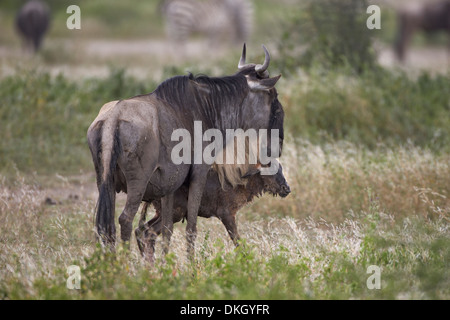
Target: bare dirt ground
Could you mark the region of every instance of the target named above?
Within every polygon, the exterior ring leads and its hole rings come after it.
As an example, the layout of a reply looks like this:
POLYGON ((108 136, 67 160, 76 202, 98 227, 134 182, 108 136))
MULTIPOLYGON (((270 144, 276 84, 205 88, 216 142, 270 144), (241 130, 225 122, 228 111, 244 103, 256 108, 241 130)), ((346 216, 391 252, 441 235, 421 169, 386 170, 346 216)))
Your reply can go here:
MULTIPOLYGON (((58 174, 48 177, 37 177, 37 183, 40 189, 38 202, 49 206, 79 203, 92 203, 92 212, 94 212, 94 207, 98 197, 98 193, 94 171, 90 172, 69 176, 63 176, 58 174)), ((116 206, 121 209, 124 207, 126 200, 126 194, 122 193, 116 194, 116 206)))
POLYGON ((399 68, 413 74, 423 71, 428 71, 433 74, 441 73, 445 74, 450 71, 450 49, 446 50, 445 48, 437 47, 415 48, 409 49, 404 62, 400 63, 397 59, 392 49, 384 46, 377 49, 378 55, 378 60, 381 65, 387 68, 399 68))
POLYGON ((141 79, 160 79, 165 67, 193 65, 194 67, 202 64, 202 68, 214 69, 214 64, 227 55, 232 54, 239 58, 241 48, 234 46, 212 46, 207 42, 200 40, 193 40, 180 45, 164 39, 112 40, 101 39, 97 40, 78 40, 72 41, 53 39, 49 39, 44 49, 36 57, 20 47, 10 47, 0 44, 0 76, 12 74, 24 67, 39 68, 49 72, 54 75, 61 73, 71 79, 75 79, 94 77, 104 77, 108 75, 112 66, 126 69, 128 75, 141 79))

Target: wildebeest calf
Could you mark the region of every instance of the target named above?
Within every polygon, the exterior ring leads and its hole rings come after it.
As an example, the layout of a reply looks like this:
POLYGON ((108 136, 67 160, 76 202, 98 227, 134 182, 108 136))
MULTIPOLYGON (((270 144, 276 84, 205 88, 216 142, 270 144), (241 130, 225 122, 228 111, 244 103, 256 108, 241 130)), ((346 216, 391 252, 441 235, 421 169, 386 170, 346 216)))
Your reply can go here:
MULTIPOLYGON (((233 189, 229 186, 225 191, 222 187, 217 174, 213 169, 209 171, 204 193, 201 202, 198 215, 205 218, 216 217, 221 220, 233 242, 237 247, 239 238, 235 217, 237 212, 246 204, 252 201, 255 196, 258 197, 264 193, 268 193, 274 196, 279 195, 284 198, 291 192, 290 188, 284 177, 280 163, 278 171, 275 175, 261 175, 259 168, 256 167, 245 175, 248 180, 246 186, 240 185, 233 189)), ((157 236, 161 233, 162 226, 161 221, 161 200, 156 200, 152 202, 156 210, 156 214, 152 219, 145 223, 147 209, 150 203, 146 202, 142 210, 139 226, 135 231, 137 242, 142 255, 153 264, 154 258, 155 244, 157 236)), ((173 207, 173 222, 175 223, 185 219, 187 215, 188 187, 184 185, 175 193, 173 207)))
POLYGON ((16 26, 21 35, 24 39, 27 46, 32 48, 34 52, 38 52, 45 34, 49 26, 50 18, 50 11, 48 6, 43 2, 39 0, 30 0, 21 8, 16 17, 16 26))

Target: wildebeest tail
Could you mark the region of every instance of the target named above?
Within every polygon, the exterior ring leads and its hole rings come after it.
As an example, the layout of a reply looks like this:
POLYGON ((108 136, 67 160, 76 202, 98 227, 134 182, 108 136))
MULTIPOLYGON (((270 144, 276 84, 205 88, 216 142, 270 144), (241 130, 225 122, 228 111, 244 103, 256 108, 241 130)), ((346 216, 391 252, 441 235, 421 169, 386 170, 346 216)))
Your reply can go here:
POLYGON ((97 174, 99 192, 99 196, 96 208, 95 223, 97 234, 104 245, 114 246, 116 237, 115 220, 115 188, 114 173, 116 169, 118 158, 121 152, 121 146, 119 136, 119 131, 117 126, 111 127, 104 124, 101 137, 97 142, 97 159, 99 167, 97 174), (113 139, 108 139, 109 136, 113 139))

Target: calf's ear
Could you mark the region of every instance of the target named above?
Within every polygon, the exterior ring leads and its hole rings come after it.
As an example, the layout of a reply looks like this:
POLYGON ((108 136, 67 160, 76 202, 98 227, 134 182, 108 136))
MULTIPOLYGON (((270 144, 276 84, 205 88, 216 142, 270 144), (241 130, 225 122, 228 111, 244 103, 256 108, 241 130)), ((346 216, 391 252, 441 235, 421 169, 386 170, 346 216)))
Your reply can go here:
POLYGON ((254 167, 250 168, 243 176, 241 176, 242 179, 251 177, 252 176, 256 174, 261 172, 261 165, 259 164, 254 167))

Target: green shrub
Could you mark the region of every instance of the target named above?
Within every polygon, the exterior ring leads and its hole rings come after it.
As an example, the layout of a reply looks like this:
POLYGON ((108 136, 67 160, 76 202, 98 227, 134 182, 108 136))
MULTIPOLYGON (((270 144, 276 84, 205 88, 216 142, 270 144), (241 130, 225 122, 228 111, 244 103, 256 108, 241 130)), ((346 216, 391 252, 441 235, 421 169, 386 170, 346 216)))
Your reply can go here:
POLYGON ((373 68, 376 64, 376 57, 372 48, 372 40, 374 32, 366 27, 366 21, 368 17, 366 10, 369 3, 365 0, 311 0, 298 7, 298 11, 294 12, 282 35, 279 47, 280 53, 283 58, 279 62, 281 71, 288 74, 299 67, 312 66, 318 64, 330 68, 341 66, 348 66, 354 71, 361 73, 366 67, 373 68))
POLYGON ((320 67, 315 67, 304 74, 290 78, 281 95, 288 115, 285 121, 287 131, 293 135, 309 139, 316 143, 332 140, 346 140, 375 149, 379 144, 396 145, 409 143, 423 147, 429 147, 434 151, 447 152, 450 144, 450 94, 448 89, 449 75, 437 75, 432 77, 424 73, 416 79, 412 79, 404 73, 397 73, 380 69, 367 71, 356 77, 351 70, 341 69, 334 71, 324 70, 320 67))

